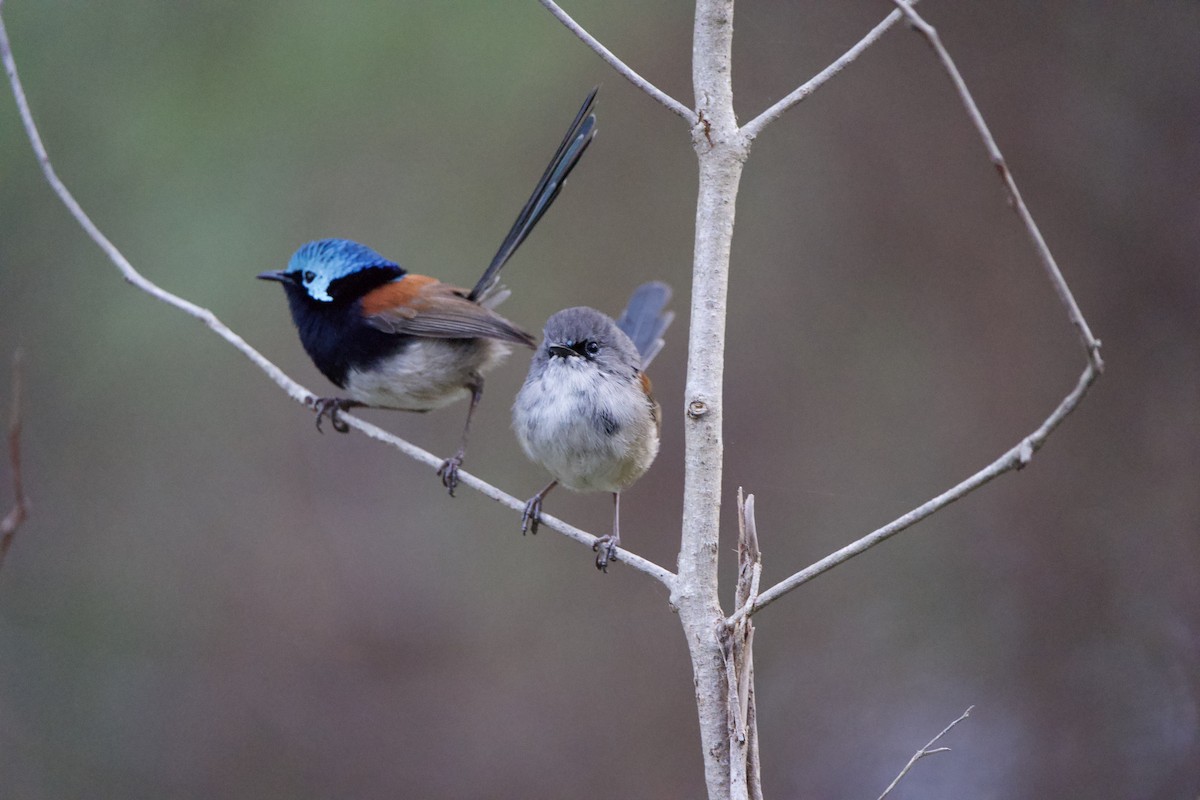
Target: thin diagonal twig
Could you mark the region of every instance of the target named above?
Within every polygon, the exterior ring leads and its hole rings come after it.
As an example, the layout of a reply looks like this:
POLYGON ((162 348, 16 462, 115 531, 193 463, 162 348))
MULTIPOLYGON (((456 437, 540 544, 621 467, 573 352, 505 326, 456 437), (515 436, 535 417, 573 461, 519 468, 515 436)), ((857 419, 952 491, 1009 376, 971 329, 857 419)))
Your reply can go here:
POLYGON ((26 520, 28 515, 28 505, 23 486, 21 453, 23 358, 19 348, 14 355, 12 365, 12 395, 8 437, 8 450, 10 466, 12 474, 13 506, 9 513, 0 522, 0 567, 2 567, 10 547, 17 531, 26 520))
POLYGON ((690 125, 695 124, 697 118, 694 111, 679 101, 659 89, 623 62, 572 18, 553 0, 538 0, 543 6, 576 36, 628 81, 658 102, 687 121, 690 125))
POLYGON ((917 752, 880 796, 877 800, 883 800, 895 787, 921 758, 938 753, 949 752, 951 748, 947 747, 933 748, 934 745, 954 727, 968 717, 975 706, 971 705, 963 714, 948 725, 936 736, 917 752))
MULTIPOLYGON (((212 312, 161 288, 140 274, 88 216, 56 174, 35 123, 19 78, 2 16, 0 16, 0 52, 26 133, 48 183, 77 222, 120 271, 126 281, 155 298, 170 305, 199 320, 246 356, 297 402, 310 406, 316 396, 290 377, 216 317, 212 312)), ((442 459, 369 423, 344 414, 343 419, 369 437, 393 446, 409 457, 433 467, 441 466, 442 459)), ((460 482, 517 511, 523 511, 525 502, 468 473, 459 472, 460 482)), ((618 551, 618 560, 653 577, 671 590, 674 576, 670 571, 623 549, 618 551)), ((543 525, 590 547, 597 538, 550 515, 543 515, 540 521, 543 525)))
MULTIPOLYGON (((431 453, 372 424, 348 414, 343 414, 339 417, 369 437, 392 446, 414 459, 436 468, 444 461, 431 453)), ((517 512, 524 512, 525 502, 470 473, 460 470, 458 474, 460 484, 469 487, 517 512)), ((622 548, 617 548, 617 560, 654 578, 670 590, 673 586, 674 573, 644 558, 622 548)), ((539 525, 543 525, 590 548, 596 543, 597 537, 556 517, 543 513, 539 517, 539 525)))
POLYGON ((1081 401, 1097 375, 1094 365, 1089 363, 1075 388, 1043 423, 1040 427, 994 462, 957 485, 893 521, 783 580, 762 593, 751 608, 743 608, 729 618, 730 624, 736 623, 740 616, 747 613, 756 613, 779 598, 818 576, 890 538, 1005 473, 1025 466, 1055 428, 1081 401))
POLYGON ((954 62, 943 45, 936 30, 919 15, 908 0, 893 0, 919 33, 923 35, 934 51, 948 74, 1004 185, 1014 209, 1025 227, 1040 260, 1055 290, 1066 309, 1071 322, 1076 328, 1089 359, 1099 373, 1104 365, 1099 353, 1101 344, 1093 335, 1038 227, 1023 200, 1007 163, 954 62))
POLYGON ((766 126, 811 95, 829 80, 840 72, 876 41, 897 22, 902 18, 902 11, 893 10, 863 38, 841 56, 808 81, 778 101, 742 127, 743 134, 749 140, 756 138, 766 126))
POLYGON ((303 403, 315 397, 287 375, 216 318, 213 313, 159 287, 141 275, 106 236, 98 228, 58 177, 33 119, 15 64, 3 19, 0 17, 0 51, 24 128, 46 179, 55 193, 87 235, 97 244, 120 271, 127 282, 156 298, 179 309, 202 322, 244 354, 294 399, 303 403))

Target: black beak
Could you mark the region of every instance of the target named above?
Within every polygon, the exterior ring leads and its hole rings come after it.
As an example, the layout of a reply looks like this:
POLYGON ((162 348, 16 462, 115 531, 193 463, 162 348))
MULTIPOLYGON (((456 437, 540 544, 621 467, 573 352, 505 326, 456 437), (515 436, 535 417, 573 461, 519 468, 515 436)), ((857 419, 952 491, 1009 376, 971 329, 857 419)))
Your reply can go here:
POLYGON ((548 346, 548 350, 551 356, 557 356, 565 358, 578 356, 580 354, 569 346, 558 344, 552 344, 548 346))
POLYGON ((284 271, 267 271, 256 276, 258 279, 286 283, 292 282, 292 279, 288 273, 284 271))

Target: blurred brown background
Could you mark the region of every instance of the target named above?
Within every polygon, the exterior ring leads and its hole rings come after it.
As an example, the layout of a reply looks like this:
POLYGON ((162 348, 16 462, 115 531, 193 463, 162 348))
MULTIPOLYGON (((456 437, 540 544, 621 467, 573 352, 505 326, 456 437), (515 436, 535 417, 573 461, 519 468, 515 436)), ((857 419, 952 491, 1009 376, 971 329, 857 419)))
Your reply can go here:
MULTIPOLYGON (((514 515, 468 491, 450 501, 430 471, 361 436, 317 435, 308 414, 205 328, 126 286, 44 186, 6 90, 0 102, 0 352, 27 351, 26 468, 33 513, 0 573, 0 794, 7 798, 173 797, 676 798, 701 796, 703 785, 686 645, 659 586, 626 568, 597 575, 587 551, 552 533, 521 538, 514 515)), ((914 529, 810 584, 760 615, 756 661, 767 797, 876 797, 915 750, 972 703, 977 709, 948 739, 955 751, 920 763, 894 797, 1196 798, 1200 785, 1200 8, 1190 0, 1128 4, 928 1, 921 6, 957 59, 1096 334, 1109 371, 1033 462, 914 529)), ((535 330, 553 310, 582 302, 615 313, 637 281, 659 277, 675 284, 680 315, 653 375, 667 415, 662 457, 623 503, 628 546, 673 567, 678 538, 682 395, 696 165, 683 124, 611 72, 535 3, 8 1, 4 10, 27 90, 59 172, 105 232, 149 278, 213 311, 308 387, 328 390, 299 347, 279 288, 252 280, 312 237, 357 238, 415 270, 469 285, 480 273, 588 87, 602 82, 599 138, 555 207, 506 272, 509 317, 535 330)), ((945 77, 918 36, 899 28, 759 139, 743 178, 733 256, 727 385, 727 530, 737 485, 757 493, 768 585, 891 519, 979 469, 1038 425, 1074 384, 1084 363, 1075 338, 945 77)), ((890 9, 889 2, 744 2, 738 10, 734 75, 743 122, 837 57, 890 9)), ((573 1, 567 7, 612 49, 667 91, 690 105, 690 4, 573 1)), ((508 428, 508 407, 529 361, 520 353, 491 377, 467 467, 522 496, 546 478, 524 460, 508 428)), ((442 455, 452 450, 466 406, 427 416, 372 412, 368 417, 442 455)), ((598 532, 608 524, 607 498, 554 494, 551 511, 598 532)), ((10 503, 7 465, 0 467, 0 511, 10 503)), ((731 576, 733 538, 721 552, 731 576)))

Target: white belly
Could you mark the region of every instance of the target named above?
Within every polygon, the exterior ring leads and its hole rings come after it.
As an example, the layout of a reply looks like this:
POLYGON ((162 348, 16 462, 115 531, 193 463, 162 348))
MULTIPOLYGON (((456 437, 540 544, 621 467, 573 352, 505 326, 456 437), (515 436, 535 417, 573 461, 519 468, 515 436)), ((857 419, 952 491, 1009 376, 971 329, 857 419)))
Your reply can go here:
POLYGON ((470 396, 470 386, 476 377, 490 370, 511 352, 507 344, 493 339, 474 339, 470 340, 421 338, 413 342, 408 348, 367 372, 350 370, 345 383, 345 391, 350 398, 370 406, 416 411, 432 410, 470 396))
POLYGON ((655 414, 639 383, 618 383, 612 376, 597 381, 599 376, 574 360, 550 359, 541 378, 525 382, 514 403, 513 425, 523 448, 530 459, 544 466, 562 485, 577 491, 619 492, 633 483, 649 468, 657 453, 659 441, 655 414))

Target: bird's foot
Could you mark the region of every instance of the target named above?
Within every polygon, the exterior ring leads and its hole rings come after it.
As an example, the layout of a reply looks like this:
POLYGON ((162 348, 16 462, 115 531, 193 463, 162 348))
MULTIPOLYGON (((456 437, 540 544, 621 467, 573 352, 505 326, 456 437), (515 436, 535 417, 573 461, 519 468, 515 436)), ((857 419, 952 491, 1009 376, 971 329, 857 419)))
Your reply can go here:
POLYGON ((540 516, 543 499, 543 495, 539 493, 526 502, 523 511, 521 521, 521 528, 523 536, 527 531, 536 536, 540 522, 540 516))
POLYGON ((452 498, 459 481, 458 473, 464 459, 464 452, 461 450, 453 456, 443 461, 436 473, 441 480, 442 484, 448 491, 452 498))
POLYGON ((330 397, 310 398, 307 404, 316 411, 316 426, 318 431, 323 433, 322 422, 327 417, 335 431, 346 434, 349 430, 349 424, 340 417, 340 412, 360 404, 353 401, 341 398, 330 397))
POLYGON ((618 560, 617 551, 620 540, 618 536, 610 535, 600 537, 593 543, 592 550, 598 554, 595 561, 597 569, 606 573, 609 562, 618 560))

